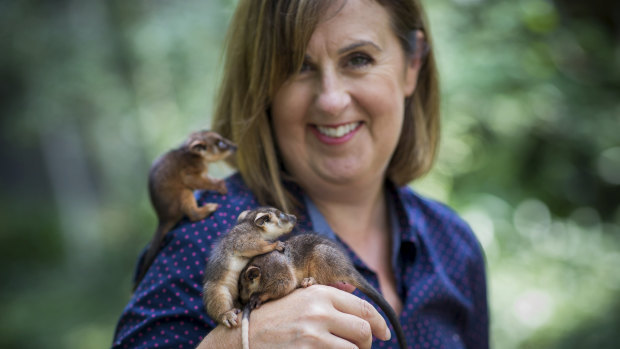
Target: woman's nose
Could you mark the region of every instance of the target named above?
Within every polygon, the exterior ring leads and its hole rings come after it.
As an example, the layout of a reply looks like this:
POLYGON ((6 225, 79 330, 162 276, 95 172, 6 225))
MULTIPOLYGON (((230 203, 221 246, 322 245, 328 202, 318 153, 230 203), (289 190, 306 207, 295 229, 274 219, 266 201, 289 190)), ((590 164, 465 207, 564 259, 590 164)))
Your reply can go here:
POLYGON ((344 81, 335 71, 327 71, 322 73, 320 86, 317 98, 317 106, 320 111, 328 115, 335 116, 339 115, 351 103, 351 97, 344 81))

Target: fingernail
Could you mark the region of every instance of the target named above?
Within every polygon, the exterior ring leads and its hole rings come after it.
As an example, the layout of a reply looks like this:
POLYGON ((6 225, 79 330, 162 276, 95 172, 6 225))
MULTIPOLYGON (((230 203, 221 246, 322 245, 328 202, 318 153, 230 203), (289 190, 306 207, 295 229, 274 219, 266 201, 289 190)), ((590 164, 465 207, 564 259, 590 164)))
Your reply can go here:
POLYGON ((385 337, 385 341, 390 340, 391 338, 391 332, 389 328, 387 328, 386 331, 385 337))

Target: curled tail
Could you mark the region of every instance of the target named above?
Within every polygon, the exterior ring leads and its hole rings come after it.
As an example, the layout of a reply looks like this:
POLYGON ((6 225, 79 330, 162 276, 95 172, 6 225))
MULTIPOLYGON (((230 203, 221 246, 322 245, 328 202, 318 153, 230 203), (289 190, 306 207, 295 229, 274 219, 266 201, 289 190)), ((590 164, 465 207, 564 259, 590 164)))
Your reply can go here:
POLYGON ((360 275, 352 281, 356 281, 353 285, 359 289, 382 309, 387 316, 395 331, 401 349, 406 349, 407 345, 406 338, 402 329, 398 316, 392 307, 378 291, 360 275), (354 284, 359 282, 359 285, 354 284))
POLYGON ((146 273, 153 262, 159 251, 162 242, 166 233, 172 229, 177 222, 160 222, 150 243, 147 251, 142 259, 138 269, 137 277, 135 278, 133 288, 132 290, 135 291, 142 280, 145 277, 146 273))

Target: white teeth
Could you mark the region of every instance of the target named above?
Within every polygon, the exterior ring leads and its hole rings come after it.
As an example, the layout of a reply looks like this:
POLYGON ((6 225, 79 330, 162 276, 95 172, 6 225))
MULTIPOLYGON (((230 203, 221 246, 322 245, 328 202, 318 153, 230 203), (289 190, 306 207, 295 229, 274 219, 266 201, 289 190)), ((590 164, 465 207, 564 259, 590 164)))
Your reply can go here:
POLYGON ((333 138, 339 138, 344 136, 356 129, 360 122, 351 123, 337 127, 331 127, 317 126, 317 128, 321 134, 333 138))

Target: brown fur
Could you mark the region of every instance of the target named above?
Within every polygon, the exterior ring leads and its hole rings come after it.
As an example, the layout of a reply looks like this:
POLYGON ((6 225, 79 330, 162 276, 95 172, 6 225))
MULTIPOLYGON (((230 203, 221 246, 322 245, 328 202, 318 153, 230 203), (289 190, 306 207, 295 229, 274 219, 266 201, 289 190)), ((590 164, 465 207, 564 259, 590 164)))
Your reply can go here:
POLYGON ((214 320, 229 327, 238 326, 237 315, 240 311, 238 303, 238 284, 239 274, 252 257, 276 250, 283 251, 283 242, 268 242, 292 230, 296 222, 296 216, 286 214, 274 208, 260 208, 250 211, 246 211, 239 215, 237 224, 225 235, 214 248, 206 266, 203 293, 203 299, 207 313, 214 320))
POLYGON ((227 158, 236 151, 236 145, 227 139, 212 131, 200 131, 191 134, 183 145, 166 153, 155 161, 149 172, 149 195, 158 218, 158 226, 140 267, 134 290, 143 278, 156 256, 165 235, 171 229, 186 215, 191 221, 197 221, 205 218, 217 209, 217 204, 209 203, 199 207, 193 194, 194 190, 214 190, 222 194, 227 194, 227 189, 224 180, 208 177, 208 164, 227 158))
POLYGON ((279 298, 291 292, 297 287, 307 287, 314 284, 328 285, 343 282, 354 286, 359 289, 377 304, 384 311, 396 332, 401 348, 406 348, 406 340, 397 315, 393 309, 378 291, 364 279, 338 245, 331 240, 316 234, 311 233, 294 236, 285 242, 284 253, 274 252, 255 257, 242 272, 239 281, 239 290, 241 302, 247 305, 248 311, 244 311, 243 318, 244 327, 250 310, 269 300, 279 298))

